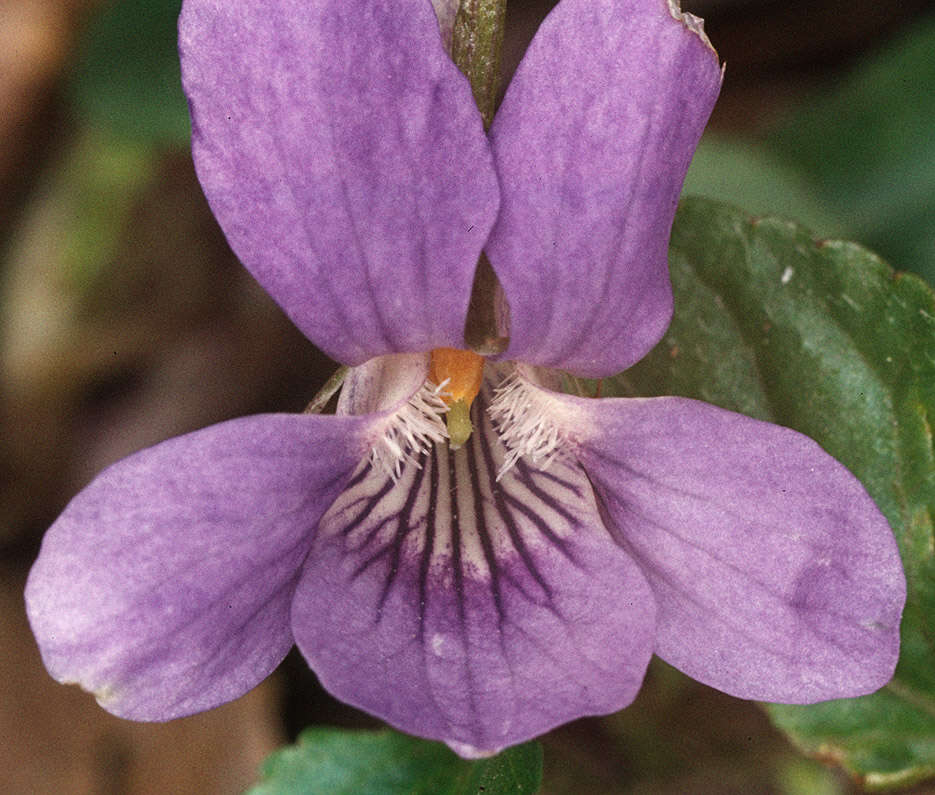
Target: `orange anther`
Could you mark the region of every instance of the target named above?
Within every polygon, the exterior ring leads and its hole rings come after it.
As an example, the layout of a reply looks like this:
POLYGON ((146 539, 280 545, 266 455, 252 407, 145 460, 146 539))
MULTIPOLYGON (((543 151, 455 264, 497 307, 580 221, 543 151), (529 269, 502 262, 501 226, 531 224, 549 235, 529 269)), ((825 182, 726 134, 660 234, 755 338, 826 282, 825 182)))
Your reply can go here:
POLYGON ((431 351, 429 379, 438 386, 447 380, 440 395, 449 405, 459 400, 463 400, 468 408, 477 395, 482 385, 483 376, 484 358, 473 351, 449 348, 438 348, 431 351))

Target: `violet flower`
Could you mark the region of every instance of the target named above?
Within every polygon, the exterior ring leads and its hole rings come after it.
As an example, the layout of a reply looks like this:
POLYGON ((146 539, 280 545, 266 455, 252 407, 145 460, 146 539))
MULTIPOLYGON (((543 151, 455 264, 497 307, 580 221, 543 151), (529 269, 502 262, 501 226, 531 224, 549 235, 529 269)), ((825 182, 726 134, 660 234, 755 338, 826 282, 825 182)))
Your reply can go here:
POLYGON ((413 734, 444 740, 465 756, 516 744, 578 716, 619 711, 635 698, 652 652, 700 681, 742 698, 798 703, 864 694, 882 686, 894 672, 905 584, 894 539, 884 518, 853 475, 802 434, 687 399, 585 399, 555 391, 559 371, 592 378, 613 375, 640 359, 662 336, 672 312, 665 250, 683 175, 720 87, 720 67, 696 20, 664 0, 563 0, 538 29, 487 136, 466 82, 446 53, 429 0, 186 0, 180 24, 184 80, 192 109, 194 157, 205 192, 236 253, 309 338, 336 359, 352 366, 335 415, 268 415, 238 419, 164 442, 110 467, 73 500, 47 534, 27 587, 28 614, 50 673, 92 691, 107 711, 137 720, 170 720, 235 699, 270 674, 295 642, 330 693, 413 734), (467 368, 440 363, 444 348, 462 348, 474 270, 482 249, 489 257, 509 306, 509 345, 503 355, 467 368), (470 410, 474 428, 449 445, 445 414, 480 385, 470 410))

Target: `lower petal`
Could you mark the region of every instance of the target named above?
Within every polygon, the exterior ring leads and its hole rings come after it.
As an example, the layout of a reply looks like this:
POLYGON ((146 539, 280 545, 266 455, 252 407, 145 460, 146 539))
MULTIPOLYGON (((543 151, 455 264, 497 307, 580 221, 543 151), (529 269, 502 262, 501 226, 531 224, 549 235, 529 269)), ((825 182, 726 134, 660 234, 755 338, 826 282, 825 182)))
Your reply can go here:
POLYGON ((365 434, 372 419, 268 414, 230 421, 166 442, 136 454, 106 470, 72 501, 46 535, 26 588, 27 612, 47 668, 58 681, 78 684, 95 694, 103 707, 119 716, 140 720, 166 720, 203 710, 240 696, 268 675, 293 645, 288 615, 296 580, 321 515, 335 499, 366 450, 365 434))
POLYGON ((652 649, 655 606, 646 582, 631 558, 614 543, 600 520, 590 484, 577 466, 557 464, 544 472, 519 462, 499 481, 494 480, 506 454, 483 410, 486 394, 474 403, 475 432, 464 447, 452 453, 446 445, 434 445, 418 467, 409 464, 396 481, 377 467, 363 466, 324 518, 296 594, 292 621, 297 643, 328 691, 410 733, 446 741, 462 755, 474 755, 523 741, 579 716, 612 712, 629 704, 639 689, 652 649))
POLYGON ((739 697, 797 704, 874 692, 891 678, 898 657, 900 616, 905 599, 905 581, 895 540, 887 522, 856 478, 810 439, 794 431, 682 398, 587 400, 556 395, 576 431, 577 455, 592 481, 620 541, 640 563, 658 600, 659 618, 656 653, 697 680, 739 697))

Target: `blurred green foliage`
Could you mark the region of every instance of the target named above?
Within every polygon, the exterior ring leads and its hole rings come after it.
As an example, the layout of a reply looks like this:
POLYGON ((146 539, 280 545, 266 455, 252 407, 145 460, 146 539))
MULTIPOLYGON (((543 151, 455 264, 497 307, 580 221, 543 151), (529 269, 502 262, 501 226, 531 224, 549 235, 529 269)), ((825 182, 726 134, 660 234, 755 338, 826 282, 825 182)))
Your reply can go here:
POLYGON ((846 76, 816 94, 801 110, 773 131, 766 142, 772 150, 786 158, 808 177, 817 198, 848 220, 847 233, 877 252, 899 269, 913 270, 935 284, 935 16, 929 16, 858 64, 846 76))
POLYGON ((149 147, 132 140, 89 131, 69 149, 61 170, 55 173, 46 206, 55 202, 62 207, 62 246, 60 252, 62 273, 76 292, 81 293, 93 287, 98 273, 112 262, 127 225, 134 202, 155 176, 155 159, 149 147))
POLYGON ((822 236, 854 239, 876 251, 898 269, 912 271, 935 283, 935 48, 935 16, 929 16, 856 63, 847 74, 827 81, 827 85, 801 100, 799 111, 781 121, 760 141, 744 137, 726 138, 706 133, 686 181, 686 192, 730 202, 753 213, 785 216, 800 221, 822 236))
POLYGON ((92 22, 84 38, 70 86, 70 95, 79 114, 86 123, 107 130, 115 135, 160 146, 187 145, 189 137, 189 122, 186 102, 181 87, 180 69, 177 51, 177 22, 182 0, 112 0, 92 22))
POLYGON ((727 136, 710 130, 704 134, 695 154, 685 181, 683 195, 698 195, 729 202, 753 214, 783 217, 798 221, 824 236, 846 236, 848 229, 847 218, 819 197, 809 178, 784 156, 771 151, 764 146, 743 138, 727 136))

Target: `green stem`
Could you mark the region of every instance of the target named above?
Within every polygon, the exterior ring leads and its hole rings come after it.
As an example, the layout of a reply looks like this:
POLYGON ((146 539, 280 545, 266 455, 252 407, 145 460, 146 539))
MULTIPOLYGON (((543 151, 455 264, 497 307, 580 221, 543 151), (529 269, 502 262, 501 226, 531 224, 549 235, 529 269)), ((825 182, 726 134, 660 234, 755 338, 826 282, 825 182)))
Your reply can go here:
POLYGON ((486 254, 482 252, 476 269, 465 327, 464 338, 469 348, 482 355, 488 356, 504 352, 509 339, 501 334, 501 326, 506 325, 498 319, 498 299, 499 283, 486 254))
POLYGON ((342 365, 336 371, 328 380, 304 410, 304 413, 322 413, 330 400, 341 387, 348 373, 350 368, 342 365))
POLYGON ((452 57, 455 63, 470 82, 475 100, 483 118, 485 129, 489 129, 495 113, 500 76, 500 64, 505 22, 506 0, 462 0, 456 16, 452 37, 452 57))
MULTIPOLYGON (((490 127, 496 110, 500 78, 500 65, 505 23, 506 0, 461 0, 455 20, 452 35, 452 59, 469 81, 486 130, 490 127)), ((465 341, 468 347, 486 356, 501 352, 506 348, 508 340, 502 336, 497 314, 499 287, 496 275, 483 252, 477 266, 465 331, 465 341)))

